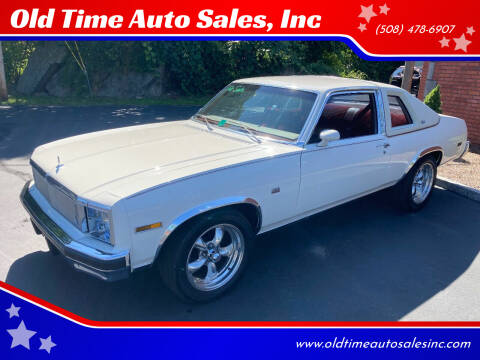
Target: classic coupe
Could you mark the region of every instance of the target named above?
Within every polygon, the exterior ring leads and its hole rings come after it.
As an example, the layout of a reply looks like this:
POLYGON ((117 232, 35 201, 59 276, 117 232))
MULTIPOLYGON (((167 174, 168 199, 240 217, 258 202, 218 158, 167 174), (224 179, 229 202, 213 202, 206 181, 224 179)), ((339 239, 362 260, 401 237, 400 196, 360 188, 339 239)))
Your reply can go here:
POLYGON ((121 128, 76 136, 49 143, 36 148, 31 157, 33 180, 26 184, 21 194, 21 200, 30 217, 36 234, 43 234, 52 253, 61 255, 77 270, 107 281, 121 279, 146 266, 154 267, 167 286, 180 297, 188 301, 208 301, 222 294, 234 284, 244 270, 255 236, 371 193, 391 187, 397 203, 407 211, 417 211, 427 203, 432 193, 438 166, 463 155, 469 147, 465 122, 458 118, 438 114, 404 90, 390 85, 361 80, 323 76, 279 76, 242 79, 230 83, 190 119, 121 128))

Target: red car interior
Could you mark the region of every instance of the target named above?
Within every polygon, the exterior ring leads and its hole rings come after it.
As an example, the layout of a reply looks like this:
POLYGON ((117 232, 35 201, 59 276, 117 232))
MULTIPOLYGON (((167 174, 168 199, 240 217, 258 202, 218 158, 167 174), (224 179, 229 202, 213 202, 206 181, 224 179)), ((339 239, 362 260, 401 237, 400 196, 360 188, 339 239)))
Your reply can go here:
POLYGON ((402 109, 400 107, 391 105, 390 107, 391 121, 392 127, 402 126, 403 125, 407 125, 410 123, 402 109))
POLYGON ((371 108, 371 103, 358 103, 332 102, 326 104, 321 117, 315 129, 311 142, 318 142, 319 133, 323 130, 328 129, 334 129, 339 131, 341 139, 360 136, 370 135, 376 133, 376 121, 371 108))

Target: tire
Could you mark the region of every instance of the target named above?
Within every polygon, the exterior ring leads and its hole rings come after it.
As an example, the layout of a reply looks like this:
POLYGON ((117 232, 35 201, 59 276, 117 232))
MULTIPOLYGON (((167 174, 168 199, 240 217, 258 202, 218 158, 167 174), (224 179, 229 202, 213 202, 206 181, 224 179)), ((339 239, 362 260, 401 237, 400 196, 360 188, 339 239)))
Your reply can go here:
POLYGON ((437 173, 437 167, 436 163, 432 157, 426 157, 419 160, 406 175, 396 186, 395 192, 396 194, 397 202, 404 211, 414 212, 418 211, 426 205, 430 199, 435 182, 437 173), (415 181, 418 186, 413 186, 415 181))
POLYGON ((159 264, 160 274, 165 284, 178 296, 183 300, 189 302, 207 302, 221 295, 231 288, 241 275, 245 267, 254 233, 249 222, 243 214, 234 210, 226 209, 211 212, 200 216, 184 225, 173 234, 160 255, 159 264))

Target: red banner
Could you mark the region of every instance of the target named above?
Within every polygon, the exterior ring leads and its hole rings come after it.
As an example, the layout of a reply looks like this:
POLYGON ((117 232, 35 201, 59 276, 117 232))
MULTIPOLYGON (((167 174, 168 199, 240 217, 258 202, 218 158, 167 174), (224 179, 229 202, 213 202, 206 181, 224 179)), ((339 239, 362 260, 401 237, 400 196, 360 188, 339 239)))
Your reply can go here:
POLYGON ((343 39, 368 56, 383 57, 451 57, 480 58, 480 25, 479 18, 480 2, 474 1, 439 2, 386 0, 337 1, 301 3, 281 0, 269 3, 247 0, 235 4, 223 1, 194 1, 157 2, 142 0, 121 3, 108 0, 100 1, 69 1, 51 0, 47 6, 31 0, 23 2, 5 2, 1 5, 0 18, 0 37, 6 40, 10 38, 87 37, 99 36, 120 37, 166 37, 204 39, 212 38, 239 39, 249 38, 276 39, 304 38, 319 39, 343 39))

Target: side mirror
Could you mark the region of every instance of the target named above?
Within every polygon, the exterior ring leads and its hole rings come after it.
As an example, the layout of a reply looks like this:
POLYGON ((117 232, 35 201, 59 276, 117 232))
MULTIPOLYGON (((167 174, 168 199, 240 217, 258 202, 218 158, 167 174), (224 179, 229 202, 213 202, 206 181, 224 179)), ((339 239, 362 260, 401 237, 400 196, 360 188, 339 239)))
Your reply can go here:
POLYGON ((327 129, 320 132, 319 137, 320 142, 316 146, 322 147, 327 146, 328 142, 335 141, 340 139, 340 134, 337 130, 331 129, 327 129))

